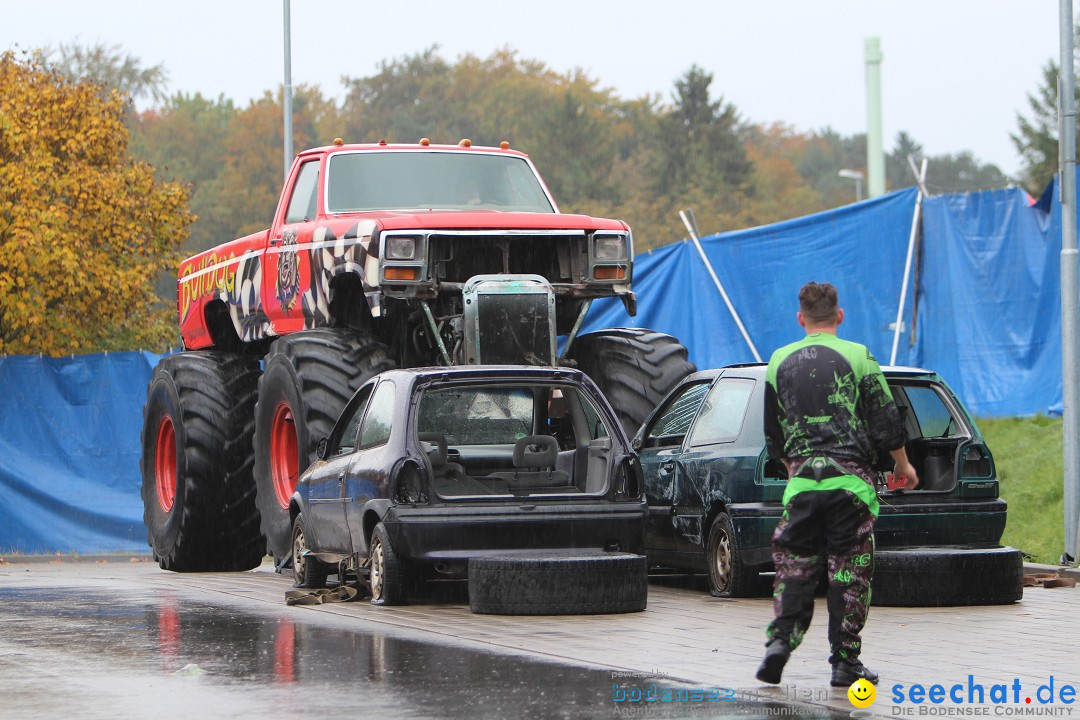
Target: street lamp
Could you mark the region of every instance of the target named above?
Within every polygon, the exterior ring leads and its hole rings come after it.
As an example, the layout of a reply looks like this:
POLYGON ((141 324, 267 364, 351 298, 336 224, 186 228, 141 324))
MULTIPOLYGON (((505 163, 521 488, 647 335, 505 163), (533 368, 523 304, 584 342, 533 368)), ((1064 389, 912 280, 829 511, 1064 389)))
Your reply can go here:
POLYGON ((864 177, 864 173, 860 171, 848 169, 841 169, 838 174, 841 178, 856 180, 856 202, 862 201, 862 184, 864 177))

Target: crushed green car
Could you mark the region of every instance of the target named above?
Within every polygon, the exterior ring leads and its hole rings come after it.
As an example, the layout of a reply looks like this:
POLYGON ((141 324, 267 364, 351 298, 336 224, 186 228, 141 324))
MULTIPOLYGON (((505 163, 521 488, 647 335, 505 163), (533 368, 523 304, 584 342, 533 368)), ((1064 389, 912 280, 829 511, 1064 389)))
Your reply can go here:
MULTIPOLYGON (((745 364, 698 372, 682 380, 646 420, 633 441, 643 467, 648 513, 645 546, 651 566, 708 573, 710 593, 721 598, 766 594, 772 578, 771 537, 783 511, 781 500, 787 482, 785 469, 766 455, 763 422, 766 365, 745 364)), ((887 366, 883 371, 908 433, 907 453, 921 478, 920 489, 904 492, 887 488, 892 460, 886 456, 878 469, 880 513, 876 526, 875 604, 902 605, 998 604, 1016 601, 1022 593, 1022 556, 1016 549, 999 547, 1006 520, 1006 503, 998 497, 998 482, 993 457, 971 416, 943 379, 931 370, 887 366)))

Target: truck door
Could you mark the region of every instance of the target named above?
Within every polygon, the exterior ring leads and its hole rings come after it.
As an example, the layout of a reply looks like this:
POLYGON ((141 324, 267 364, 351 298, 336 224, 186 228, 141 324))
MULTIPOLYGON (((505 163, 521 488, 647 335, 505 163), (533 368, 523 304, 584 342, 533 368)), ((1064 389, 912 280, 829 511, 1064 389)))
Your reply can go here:
POLYGON ((304 316, 301 297, 310 284, 309 255, 311 237, 317 212, 317 193, 319 185, 320 159, 313 159, 303 163, 295 172, 284 215, 276 218, 269 239, 264 258, 262 284, 263 288, 262 297, 266 313, 276 334, 280 335, 304 329, 304 316))

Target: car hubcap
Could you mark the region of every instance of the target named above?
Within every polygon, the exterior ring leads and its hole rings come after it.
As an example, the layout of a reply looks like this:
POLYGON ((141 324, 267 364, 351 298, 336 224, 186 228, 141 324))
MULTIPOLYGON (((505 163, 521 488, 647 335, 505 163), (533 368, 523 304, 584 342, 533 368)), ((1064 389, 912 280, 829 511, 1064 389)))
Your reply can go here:
POLYGON ((169 416, 164 416, 159 425, 155 449, 155 483, 158 502, 163 511, 170 512, 174 504, 175 500, 177 482, 176 463, 176 442, 174 426, 169 416))
POLYGON ((298 443, 293 414, 288 404, 282 403, 276 409, 271 428, 270 445, 270 460, 272 479, 276 497, 281 507, 287 509, 296 486, 299 470, 299 458, 298 443))
POLYGON ((713 551, 713 561, 714 583, 719 591, 726 591, 730 583, 731 566, 731 545, 729 535, 723 530, 717 530, 713 551))
POLYGON ((380 540, 375 536, 372 541, 371 553, 370 576, 370 586, 372 597, 375 601, 381 599, 383 586, 383 566, 384 560, 383 547, 380 540))
POLYGON ((306 550, 306 541, 302 530, 298 530, 295 535, 293 545, 293 566, 295 579, 301 582, 305 579, 306 569, 306 558, 304 554, 306 550))

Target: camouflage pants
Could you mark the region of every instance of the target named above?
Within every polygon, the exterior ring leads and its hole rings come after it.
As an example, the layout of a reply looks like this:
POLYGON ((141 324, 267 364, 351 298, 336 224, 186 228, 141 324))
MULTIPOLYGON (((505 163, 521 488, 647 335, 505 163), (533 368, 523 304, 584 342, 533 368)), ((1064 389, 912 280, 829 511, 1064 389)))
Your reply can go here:
POLYGON ((794 650, 800 644, 813 616, 815 594, 821 571, 827 568, 828 578, 827 604, 829 616, 830 663, 857 658, 861 650, 861 631, 865 624, 869 607, 874 548, 873 527, 875 518, 864 503, 847 490, 803 491, 791 498, 773 535, 772 551, 776 572, 774 587, 774 620, 767 629, 768 639, 781 638, 794 650))

